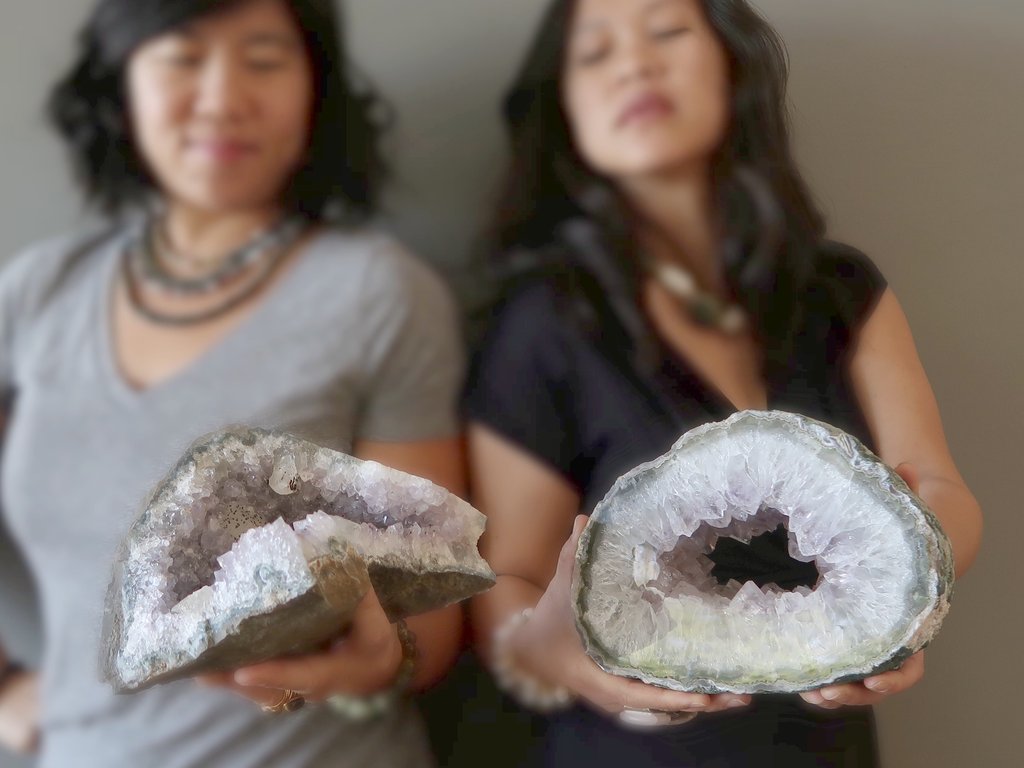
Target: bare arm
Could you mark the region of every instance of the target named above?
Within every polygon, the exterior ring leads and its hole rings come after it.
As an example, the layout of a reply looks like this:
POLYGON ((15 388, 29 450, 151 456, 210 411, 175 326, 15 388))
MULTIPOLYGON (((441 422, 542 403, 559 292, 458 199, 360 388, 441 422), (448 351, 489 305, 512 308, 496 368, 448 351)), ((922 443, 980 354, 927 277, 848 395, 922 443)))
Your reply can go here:
POLYGON ((494 631, 508 615, 536 605, 554 574, 560 550, 572 531, 574 518, 580 506, 580 497, 573 487, 553 470, 485 427, 473 425, 469 431, 469 453, 473 476, 472 496, 475 504, 487 515, 488 521, 481 548, 483 555, 498 576, 496 586, 470 602, 473 625, 479 637, 478 645, 486 658, 490 657, 490 645, 494 631))
MULTIPOLYGON (((462 498, 467 495, 463 444, 461 438, 405 443, 363 442, 356 445, 354 454, 362 459, 371 460, 428 479, 462 498)), ((417 690, 425 689, 443 677, 453 665, 461 647, 462 616, 460 606, 449 607, 408 619, 409 628, 417 635, 418 662, 413 688, 417 690)))
MULTIPOLYGON (((935 398, 921 363, 905 316, 894 294, 887 290, 861 330, 850 363, 850 374, 854 389, 882 460, 897 469, 911 487, 935 513, 951 542, 957 575, 962 575, 974 561, 980 545, 982 524, 980 508, 958 471, 949 452, 935 398)), ((862 682, 831 686, 802 694, 808 702, 830 709, 845 705, 873 704, 892 694, 908 689, 921 680, 924 674, 924 651, 909 658, 900 669, 874 676, 862 682)))
POLYGON ((523 608, 534 608, 533 613, 506 642, 517 667, 539 681, 567 688, 592 706, 609 715, 620 714, 625 708, 676 711, 712 711, 749 703, 749 696, 711 696, 670 691, 605 673, 586 655, 575 627, 570 601, 572 563, 583 518, 576 519, 580 501, 578 493, 565 479, 521 449, 482 426, 473 425, 469 432, 470 465, 473 469, 475 502, 489 517, 483 552, 499 577, 496 587, 473 600, 471 609, 477 641, 485 658, 493 659, 492 639, 496 629, 523 608))
POLYGON ((955 466, 946 441, 936 400, 920 360, 905 316, 894 294, 888 289, 860 333, 851 361, 850 372, 855 392, 882 459, 891 466, 910 465, 919 485, 919 495, 935 513, 952 543, 957 574, 962 575, 972 564, 980 547, 982 524, 980 507, 955 466))

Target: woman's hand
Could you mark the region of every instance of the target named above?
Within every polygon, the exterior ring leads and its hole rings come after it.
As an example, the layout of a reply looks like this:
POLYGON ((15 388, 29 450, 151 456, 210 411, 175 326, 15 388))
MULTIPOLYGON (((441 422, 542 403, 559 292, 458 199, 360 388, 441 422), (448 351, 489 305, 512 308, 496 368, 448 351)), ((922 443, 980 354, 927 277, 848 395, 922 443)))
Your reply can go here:
POLYGON ((35 751, 38 747, 39 733, 39 683, 38 674, 34 672, 24 672, 12 678, 5 684, 0 695, 0 747, 19 753, 27 754, 35 751))
MULTIPOLYGON (((916 684, 923 678, 925 664, 923 651, 919 651, 904 662, 898 669, 869 677, 861 681, 844 684, 827 686, 817 690, 800 693, 801 697, 809 703, 827 709, 834 709, 844 706, 874 705, 887 697, 905 690, 916 684)), ((907 484, 911 491, 918 495, 920 484, 918 471, 910 463, 901 463, 895 470, 907 484)))
POLYGON ((571 579, 578 540, 586 523, 586 517, 578 516, 572 534, 561 550, 555 574, 530 617, 509 640, 516 665, 539 679, 566 687, 578 695, 589 705, 606 714, 616 716, 628 709, 674 712, 710 712, 748 704, 751 697, 728 694, 710 696, 702 694, 678 692, 609 674, 601 670, 586 654, 576 628, 571 607, 571 579))
MULTIPOLYGON (((372 588, 358 608, 349 632, 322 652, 297 657, 281 658, 231 672, 201 676, 201 682, 231 689, 264 706, 273 706, 282 701, 282 691, 294 691, 308 701, 321 701, 336 694, 363 697, 388 689, 396 682, 402 662, 402 648, 397 629, 388 620, 372 588)), ((358 441, 354 447, 354 455, 430 480, 457 495, 465 495, 465 470, 460 437, 408 442, 358 441)), ((410 618, 407 623, 417 639, 416 666, 410 685, 411 690, 423 690, 438 680, 451 668, 460 649, 462 624, 459 606, 450 606, 410 618)))
POLYGON ((817 690, 800 693, 801 697, 809 703, 827 709, 834 709, 844 706, 873 705, 891 695, 905 690, 913 686, 923 678, 924 670, 924 652, 920 651, 907 659, 899 669, 873 676, 858 682, 827 686, 817 690))
POLYGON ((349 632, 322 652, 295 657, 276 659, 230 672, 206 675, 199 678, 202 683, 231 689, 261 705, 270 706, 281 700, 282 691, 294 691, 309 701, 321 701, 335 694, 366 696, 389 688, 396 678, 402 661, 402 649, 396 627, 389 622, 372 588, 359 605, 349 632))

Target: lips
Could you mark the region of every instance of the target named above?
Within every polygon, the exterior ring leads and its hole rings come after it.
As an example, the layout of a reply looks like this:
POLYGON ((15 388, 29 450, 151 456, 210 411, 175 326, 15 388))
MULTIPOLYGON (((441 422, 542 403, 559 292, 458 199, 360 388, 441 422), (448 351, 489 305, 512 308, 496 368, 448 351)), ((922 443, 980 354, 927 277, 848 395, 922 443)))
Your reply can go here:
POLYGON ((256 145, 250 142, 228 138, 199 138, 190 140, 187 144, 188 149, 214 162, 234 162, 256 152, 256 145))
POLYGON ((667 98, 655 92, 646 92, 630 100, 619 114, 616 123, 617 127, 624 127, 630 124, 654 120, 668 116, 675 111, 674 104, 667 98))

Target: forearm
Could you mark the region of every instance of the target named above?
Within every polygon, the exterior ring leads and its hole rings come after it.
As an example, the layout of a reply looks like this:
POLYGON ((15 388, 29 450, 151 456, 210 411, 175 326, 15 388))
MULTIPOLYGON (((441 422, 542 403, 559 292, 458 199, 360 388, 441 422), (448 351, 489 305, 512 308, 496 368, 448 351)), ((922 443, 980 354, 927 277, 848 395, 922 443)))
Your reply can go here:
MULTIPOLYGON (((427 479, 460 497, 467 496, 462 437, 440 439, 397 443, 372 441, 359 441, 354 448, 354 455, 364 460, 370 460, 427 479)), ((417 663, 412 685, 413 690, 424 690, 442 678, 452 667, 461 649, 462 633, 462 614, 460 606, 450 607, 407 619, 408 628, 416 635, 417 663)))
POLYGON ((482 657, 488 661, 492 660, 492 645, 496 631, 513 615, 536 605, 543 593, 541 587, 521 577, 507 574, 499 576, 494 587, 471 600, 470 609, 475 647, 482 657))
POLYGON ((979 550, 982 526, 980 507, 961 477, 949 450, 936 399, 918 355, 906 318, 891 290, 887 290, 861 330, 850 365, 851 381, 881 458, 895 468, 907 467, 916 480, 916 492, 935 513, 952 544, 956 573, 961 576, 970 566, 979 550))
POLYGON ((4 649, 0 645, 0 750, 5 748, 21 753, 29 753, 36 749, 39 737, 38 724, 39 699, 37 675, 12 664, 4 649))
POLYGON ((982 531, 982 518, 979 504, 971 493, 963 484, 941 477, 925 477, 920 478, 919 494, 922 499, 935 514, 952 545, 956 575, 961 577, 972 564, 980 547, 982 531))
POLYGON ((407 619, 408 628, 416 635, 417 658, 416 669, 411 686, 414 691, 421 691, 427 689, 444 677, 454 664, 461 648, 462 632, 462 612, 460 606, 455 605, 407 619))

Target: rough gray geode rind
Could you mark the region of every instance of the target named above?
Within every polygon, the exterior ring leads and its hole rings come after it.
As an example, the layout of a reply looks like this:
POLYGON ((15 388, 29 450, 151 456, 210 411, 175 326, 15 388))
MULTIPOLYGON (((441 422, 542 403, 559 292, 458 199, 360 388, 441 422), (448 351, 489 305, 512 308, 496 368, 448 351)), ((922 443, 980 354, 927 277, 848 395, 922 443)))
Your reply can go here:
POLYGON ((577 625, 587 652, 606 671, 674 689, 710 693, 794 692, 865 677, 894 667, 932 640, 947 612, 953 583, 952 549, 936 518, 903 480, 854 437, 821 422, 789 413, 745 411, 688 432, 664 455, 622 476, 595 509, 579 542, 573 580, 573 602, 577 625), (820 575, 815 587, 784 591, 771 584, 760 590, 753 582, 718 584, 708 555, 722 536, 748 541, 780 524, 787 526, 791 558, 815 564, 820 575))
POLYGON ((478 554, 477 543, 486 521, 472 506, 426 480, 321 447, 284 434, 237 427, 198 440, 154 491, 121 545, 107 597, 101 665, 104 677, 121 693, 199 673, 234 668, 281 655, 312 651, 342 632, 371 584, 391 620, 443 607, 493 586, 494 574, 478 554))

